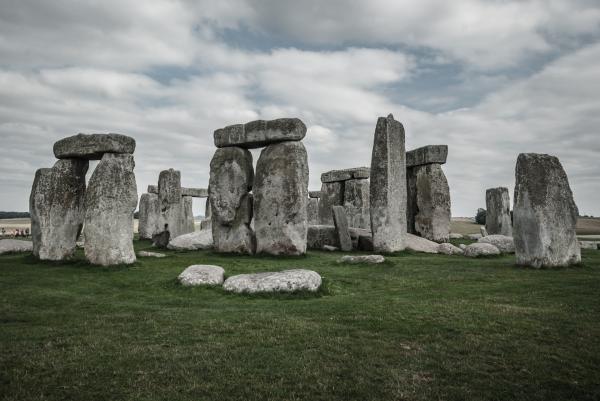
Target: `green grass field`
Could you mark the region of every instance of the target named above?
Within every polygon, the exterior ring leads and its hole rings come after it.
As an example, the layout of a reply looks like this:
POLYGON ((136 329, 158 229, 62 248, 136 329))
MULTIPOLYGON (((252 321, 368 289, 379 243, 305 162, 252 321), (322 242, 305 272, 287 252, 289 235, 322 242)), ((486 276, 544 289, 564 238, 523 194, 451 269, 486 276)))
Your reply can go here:
MULTIPOLYGON (((310 252, 306 257, 288 258, 220 256, 209 252, 172 252, 164 259, 141 258, 131 267, 100 268, 88 265, 82 259, 66 264, 40 263, 28 255, 0 255, 0 400, 431 400, 600 400, 600 251, 584 251, 581 267, 553 270, 536 270, 514 267, 514 256, 481 259, 400 252, 379 266, 335 264, 340 253, 310 252), (184 288, 177 284, 176 276, 190 264, 218 264, 229 274, 296 268, 314 269, 324 277, 324 287, 318 295, 300 294, 263 297, 226 294, 220 288, 184 288)), ((149 242, 135 242, 138 249, 149 248, 149 242)))

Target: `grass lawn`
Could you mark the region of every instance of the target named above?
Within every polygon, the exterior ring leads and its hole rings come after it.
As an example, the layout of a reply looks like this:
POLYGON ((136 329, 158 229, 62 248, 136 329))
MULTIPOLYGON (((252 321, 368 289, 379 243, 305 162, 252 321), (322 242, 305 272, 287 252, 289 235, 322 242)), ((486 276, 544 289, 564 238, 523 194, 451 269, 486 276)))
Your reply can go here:
MULTIPOLYGON (((91 266, 80 260, 65 264, 40 263, 28 255, 0 255, 0 400, 467 400, 600 400, 600 251, 584 250, 582 267, 554 270, 534 270, 514 267, 514 256, 474 259, 452 256, 399 253, 378 266, 336 264, 339 253, 310 252, 306 257, 288 258, 220 256, 209 252, 172 252, 164 259, 141 258, 131 267, 104 268, 91 266), (230 274, 302 267, 317 270, 324 278, 324 289, 317 295, 302 294, 255 297, 227 294, 218 288, 185 288, 178 285, 175 278, 188 264, 220 264, 230 274)), ((149 242, 135 241, 138 249, 149 248, 149 242)))

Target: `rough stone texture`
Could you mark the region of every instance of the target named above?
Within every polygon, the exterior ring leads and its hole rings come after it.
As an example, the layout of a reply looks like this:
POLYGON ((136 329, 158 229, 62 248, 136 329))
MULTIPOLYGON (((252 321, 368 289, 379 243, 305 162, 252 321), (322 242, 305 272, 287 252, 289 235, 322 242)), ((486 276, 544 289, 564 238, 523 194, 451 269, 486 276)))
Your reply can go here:
POLYGON ((449 186, 445 175, 440 164, 428 164, 407 168, 407 229, 409 233, 419 234, 423 237, 436 242, 447 242, 449 238, 451 215, 451 206, 449 186))
POLYGON ((199 198, 207 198, 208 196, 208 189, 204 188, 189 188, 183 187, 181 188, 182 196, 187 196, 199 198))
POLYGON ((406 167, 412 167, 420 165, 433 164, 442 164, 446 163, 447 156, 448 152, 448 145, 429 145, 409 151, 406 154, 406 167))
POLYGON ((200 230, 210 230, 212 236, 212 222, 210 218, 206 219, 203 219, 200 223, 200 230))
POLYGON ((239 293, 282 292, 308 291, 313 292, 318 290, 322 281, 320 275, 314 271, 301 269, 295 269, 278 272, 272 272, 236 275, 228 278, 223 285, 224 290, 239 293))
POLYGON ((391 114, 386 118, 380 117, 377 122, 374 138, 371 166, 370 201, 370 213, 374 250, 378 252, 391 252, 400 251, 405 248, 403 239, 406 234, 406 178, 405 155, 405 137, 403 125, 394 119, 391 114))
POLYGON ((467 245, 462 243, 460 245, 459 243, 459 248, 464 251, 465 250, 467 245))
MULTIPOLYGON (((312 249, 321 249, 326 245, 327 245, 339 248, 339 241, 337 237, 335 226, 331 225, 311 225, 308 227, 307 242, 307 248, 312 249)), ((370 237, 370 232, 367 230, 350 227, 348 230, 351 238, 353 248, 358 249, 359 243, 359 237, 366 236, 370 237)), ((365 250, 373 250, 372 249, 362 249, 365 250)))
POLYGON ((319 224, 319 198, 310 198, 310 196, 307 202, 307 221, 309 225, 315 225, 319 224))
POLYGON ((129 154, 118 154, 106 153, 96 167, 89 181, 88 188, 85 195, 85 222, 84 229, 86 258, 93 264, 105 265, 128 264, 135 262, 136 258, 133 246, 133 214, 137 205, 137 190, 134 169, 135 164, 133 156, 129 154))
POLYGON ((449 255, 462 255, 464 252, 461 248, 457 247, 450 243, 443 243, 438 245, 438 253, 449 255))
POLYGON ((344 181, 352 179, 368 179, 370 175, 370 167, 357 167, 355 168, 344 169, 338 170, 332 170, 321 174, 321 183, 344 181))
POLYGON ((343 251, 347 252, 352 250, 352 242, 349 231, 348 223, 345 212, 344 207, 340 206, 333 206, 332 211, 336 233, 337 239, 339 244, 339 248, 343 251))
POLYGON ((497 234, 512 237, 512 225, 510 211, 510 201, 508 189, 504 187, 500 187, 496 188, 491 188, 486 190, 486 220, 485 227, 488 234, 491 235, 497 234))
POLYGON ((464 255, 468 257, 490 256, 495 255, 499 255, 500 251, 497 247, 491 244, 487 243, 478 243, 480 242, 467 245, 464 249, 464 255))
POLYGON ((331 211, 333 206, 339 205, 343 205, 344 187, 344 182, 332 182, 330 183, 322 183, 321 196, 319 200, 319 223, 322 225, 333 225, 333 217, 331 211))
POLYGON ((157 248, 166 249, 169 243, 170 239, 170 235, 169 231, 164 231, 157 233, 152 236, 152 245, 157 248))
POLYGON ((515 251, 514 245, 514 241, 512 237, 502 235, 498 235, 490 235, 483 237, 478 240, 478 243, 487 243, 491 244, 495 246, 503 253, 514 253, 515 251))
POLYGON ((217 149, 210 163, 210 172, 209 195, 211 210, 211 226, 214 243, 214 247, 217 252, 253 254, 255 249, 254 234, 250 226, 253 211, 251 194, 248 193, 252 189, 254 178, 254 173, 251 153, 247 150, 237 147, 229 147, 217 149))
POLYGON ((321 196, 321 191, 309 191, 309 198, 320 198, 321 196))
POLYGON ((277 255, 300 255, 306 253, 307 241, 307 208, 309 171, 306 151, 302 142, 292 141, 269 145, 263 150, 257 162, 255 179, 253 191, 254 197, 254 224, 256 239, 256 252, 277 255))
POLYGON ((207 265, 193 265, 186 268, 178 277, 179 282, 184 286, 211 285, 221 285, 224 280, 224 270, 221 266, 207 265))
POLYGON ((154 194, 158 195, 158 185, 148 185, 147 189, 147 193, 154 194))
POLYGON ((33 242, 29 241, 10 239, 2 239, 0 242, 0 254, 10 253, 31 252, 33 249, 33 242))
POLYGON ((359 264, 359 263, 370 264, 379 264, 385 262, 384 256, 378 255, 346 255, 338 259, 338 263, 359 264))
POLYGON ((210 198, 206 198, 205 209, 205 216, 204 214, 205 219, 209 219, 211 218, 212 210, 210 198))
POLYGON ((600 248, 600 242, 590 241, 579 241, 580 249, 591 249, 595 250, 600 248))
POLYGON ((485 226, 480 226, 480 233, 482 237, 486 237, 488 234, 486 229, 485 226))
POLYGON ((580 263, 581 259, 580 249, 575 230, 578 214, 578 210, 573 198, 567 176, 557 157, 541 154, 530 154, 519 154, 516 165, 516 178, 513 213, 514 224, 513 229, 517 264, 539 268, 565 266, 580 263))
POLYGON ((366 229, 370 229, 370 228, 369 179, 353 179, 345 182, 344 185, 344 206, 345 208, 349 226, 366 229))
POLYGON ((181 209, 182 214, 181 215, 181 229, 182 235, 186 233, 191 233, 195 231, 195 222, 193 214, 193 196, 182 196, 181 201, 182 202, 181 209))
POLYGON ((452 239, 462 239, 464 236, 462 234, 458 233, 450 233, 449 238, 452 239))
POLYGON ((64 159, 75 158, 93 160, 100 160, 105 153, 124 154, 134 154, 136 143, 133 138, 123 135, 111 133, 109 134, 85 134, 81 133, 60 140, 55 143, 53 148, 55 157, 59 159, 64 159))
POLYGON ((160 210, 158 195, 153 193, 146 193, 141 195, 139 205, 138 231, 140 239, 152 239, 153 235, 159 232, 160 210))
POLYGON ((170 240, 167 246, 168 249, 175 250, 200 250, 209 249, 213 247, 213 239, 211 230, 201 230, 190 233, 182 235, 170 240))
POLYGON ((303 139, 307 130, 305 125, 299 118, 282 118, 273 120, 260 120, 254 121, 244 124, 238 124, 225 127, 214 132, 214 140, 215 146, 219 148, 232 146, 241 147, 246 149, 263 147, 275 143, 286 141, 299 141, 303 139))
POLYGON ((136 254, 140 257, 146 257, 163 258, 167 256, 166 254, 156 252, 146 251, 140 251, 136 254))
POLYGON ((169 231, 171 239, 186 233, 182 223, 183 207, 181 188, 181 176, 180 172, 173 169, 160 171, 158 185, 159 194, 158 195, 160 211, 160 218, 158 228, 159 231, 169 231))
POLYGON ((431 253, 433 254, 438 253, 439 244, 435 242, 426 239, 409 233, 407 233, 405 239, 406 249, 408 249, 416 252, 431 253))
POLYGON ((84 200, 86 188, 85 177, 89 164, 88 160, 72 159, 64 159, 56 162, 52 168, 40 169, 36 172, 29 200, 29 207, 31 218, 31 230, 34 256, 42 260, 62 260, 70 258, 75 252, 77 238, 81 231, 85 215, 84 200))
POLYGON ((466 237, 468 239, 476 241, 484 237, 479 233, 475 234, 467 234, 466 237))
POLYGON ((367 234, 363 234, 359 235, 357 243, 357 249, 361 251, 373 251, 373 241, 371 233, 370 232, 367 234))

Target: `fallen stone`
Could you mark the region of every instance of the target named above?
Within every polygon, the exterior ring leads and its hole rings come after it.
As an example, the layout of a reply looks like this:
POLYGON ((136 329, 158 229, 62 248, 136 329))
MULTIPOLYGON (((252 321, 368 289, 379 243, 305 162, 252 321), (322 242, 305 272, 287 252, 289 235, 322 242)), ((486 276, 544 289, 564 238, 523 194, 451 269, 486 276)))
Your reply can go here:
POLYGON ((599 249, 600 243, 600 242, 586 241, 579 241, 580 247, 582 249, 592 249, 594 250, 599 249))
POLYGON ((29 241, 10 239, 0 239, 0 255, 3 254, 12 253, 31 252, 33 249, 33 242, 29 241))
POLYGON ((447 156, 448 152, 448 145, 430 145, 419 148, 406 152, 406 167, 412 167, 420 165, 433 164, 442 164, 446 163, 447 156))
POLYGON ((463 249, 457 247, 450 243, 443 243, 438 245, 438 253, 449 255, 461 255, 464 253, 463 249))
POLYGON ((339 249, 339 248, 332 246, 328 245, 324 245, 323 248, 323 250, 332 252, 340 250, 339 249))
POLYGON ((508 189, 504 187, 500 187, 496 188, 491 188, 486 190, 486 218, 485 227, 488 234, 491 235, 497 234, 512 237, 512 226, 510 210, 510 199, 508 189))
POLYGON ((369 179, 352 179, 344 182, 344 208, 345 208, 349 226, 358 228, 369 229, 370 231, 370 210, 369 195, 370 197, 369 183, 369 179))
POLYGON ((140 251, 136 254, 140 257, 145 257, 162 258, 168 256, 165 254, 156 252, 146 251, 140 251))
POLYGON ((322 282, 320 275, 314 271, 301 269, 295 269, 278 272, 272 272, 249 274, 243 274, 230 277, 225 281, 223 286, 224 290, 237 293, 247 293, 251 294, 258 293, 267 293, 284 292, 307 291, 314 292, 318 290, 322 282))
POLYGON ((182 196, 187 196, 199 198, 207 198, 208 196, 208 189, 204 188, 190 188, 182 187, 181 190, 182 196))
POLYGON ((475 257, 484 256, 499 255, 500 251, 497 247, 489 243, 481 243, 477 242, 479 243, 474 243, 469 245, 465 247, 464 251, 464 255, 468 257, 475 257))
POLYGON ((467 234, 466 237, 468 239, 476 241, 483 237, 481 234, 467 234))
POLYGON ((406 248, 407 249, 417 252, 430 253, 434 254, 438 253, 439 244, 430 240, 408 233, 407 232, 405 240, 406 248))
POLYGON ((152 239, 153 235, 157 233, 160 229, 159 225, 160 223, 160 209, 158 195, 151 193, 146 193, 141 195, 139 204, 138 223, 138 230, 139 238, 144 239, 152 239))
POLYGON ((305 125, 299 118, 283 118, 272 120, 260 120, 254 121, 244 124, 238 124, 225 127, 214 132, 214 142, 216 147, 220 148, 234 146, 248 149, 264 147, 270 144, 287 141, 299 141, 303 139, 307 130, 305 125))
POLYGON ((334 225, 338 242, 342 251, 347 252, 352 250, 352 242, 348 228, 348 222, 346 216, 345 211, 343 206, 332 206, 332 212, 334 221, 334 225))
POLYGON ((379 264, 385 262, 385 258, 380 255, 346 255, 338 259, 338 263, 359 264, 359 263, 370 264, 379 264))
POLYGON ((60 140, 55 143, 53 148, 55 157, 59 159, 68 159, 73 158, 93 160, 100 160, 105 153, 122 154, 134 154, 136 143, 133 138, 123 135, 111 133, 109 134, 84 134, 80 133, 60 140))
POLYGON ((332 170, 321 174, 321 183, 331 182, 335 182, 344 181, 352 179, 368 179, 370 175, 370 167, 358 167, 354 168, 337 170, 332 170))
POLYGON ((503 253, 515 253, 514 241, 512 237, 501 235, 488 235, 478 240, 479 243, 487 243, 491 244, 495 246, 503 253))
POLYGON ((184 286, 213 285, 221 285, 224 280, 224 270, 221 266, 205 265, 193 265, 186 268, 178 277, 179 282, 184 286))
POLYGON ((461 244, 463 243, 459 244, 459 248, 464 251, 465 250, 467 245, 465 244, 461 244))
POLYGON ((320 198, 321 196, 321 191, 309 191, 309 198, 320 198))
POLYGON ((450 233, 449 236, 450 239, 462 239, 463 237, 463 235, 459 233, 450 233))
POLYGON ((333 217, 331 211, 332 206, 343 205, 344 187, 344 182, 332 182, 330 183, 322 183, 321 196, 319 199, 319 223, 322 225, 333 225, 333 217))
POLYGON ((213 239, 211 230, 201 230, 179 236, 169 241, 167 248, 173 250, 200 250, 211 249, 213 246, 213 239))

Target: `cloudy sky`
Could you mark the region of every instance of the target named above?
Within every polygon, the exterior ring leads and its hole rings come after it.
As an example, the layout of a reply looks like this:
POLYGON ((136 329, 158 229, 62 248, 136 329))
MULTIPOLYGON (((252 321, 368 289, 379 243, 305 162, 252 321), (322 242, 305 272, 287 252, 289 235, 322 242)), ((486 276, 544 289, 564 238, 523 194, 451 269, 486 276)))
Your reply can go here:
POLYGON ((137 1, 133 0, 65 1, 0 0, 0 210, 25 210, 35 169, 53 165, 52 145, 58 139, 81 132, 117 132, 136 138, 136 172, 139 193, 157 180, 159 171, 170 167, 181 170, 184 186, 207 186, 213 148, 212 131, 229 124, 296 115, 309 127, 304 142, 309 153, 310 189, 320 189, 320 172, 369 164, 376 117, 391 113, 405 125, 407 150, 429 144, 449 144, 448 163, 444 166, 451 188, 453 216, 473 216, 477 207, 485 207, 484 192, 487 187, 508 186, 512 192, 515 160, 520 151, 558 155, 566 170, 581 214, 600 214, 600 4, 597 0, 459 0, 305 0, 137 1))

